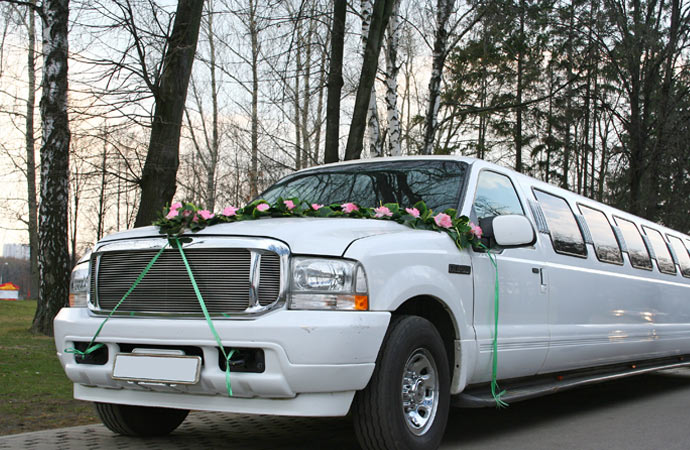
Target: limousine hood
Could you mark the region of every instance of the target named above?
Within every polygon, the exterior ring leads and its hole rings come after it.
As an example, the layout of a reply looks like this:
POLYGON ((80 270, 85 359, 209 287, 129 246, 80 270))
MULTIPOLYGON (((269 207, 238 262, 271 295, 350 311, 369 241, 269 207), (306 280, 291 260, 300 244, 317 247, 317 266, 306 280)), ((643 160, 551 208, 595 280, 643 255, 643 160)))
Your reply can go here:
MULTIPOLYGON (((410 229, 393 221, 345 218, 265 218, 265 219, 219 224, 208 227, 191 235, 200 236, 244 236, 273 238, 285 242, 294 254, 305 254, 335 256, 340 256, 353 241, 370 236, 407 231, 410 229)), ((161 237, 157 227, 149 226, 112 234, 102 239, 100 243, 144 238, 161 237)))

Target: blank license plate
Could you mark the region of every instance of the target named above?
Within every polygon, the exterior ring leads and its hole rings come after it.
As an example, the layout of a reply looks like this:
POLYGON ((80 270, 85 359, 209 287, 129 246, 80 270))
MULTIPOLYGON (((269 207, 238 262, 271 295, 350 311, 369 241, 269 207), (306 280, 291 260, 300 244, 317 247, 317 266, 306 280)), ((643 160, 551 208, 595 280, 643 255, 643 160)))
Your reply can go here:
POLYGON ((202 359, 198 356, 178 356, 143 354, 116 354, 112 378, 117 380, 179 384, 193 384, 198 383, 202 359))

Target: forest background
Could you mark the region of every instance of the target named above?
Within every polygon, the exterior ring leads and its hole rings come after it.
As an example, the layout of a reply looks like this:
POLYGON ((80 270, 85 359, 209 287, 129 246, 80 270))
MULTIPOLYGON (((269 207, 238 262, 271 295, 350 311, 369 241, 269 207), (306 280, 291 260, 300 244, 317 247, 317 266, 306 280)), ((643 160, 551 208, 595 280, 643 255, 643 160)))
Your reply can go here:
POLYGON ((364 0, 350 3, 342 0, 42 0, 0 0, 0 152, 3 189, 0 204, 4 212, 3 227, 31 244, 32 292, 40 292, 34 331, 50 333, 52 316, 65 300, 70 268, 92 242, 111 232, 147 223, 172 196, 214 209, 245 203, 283 175, 302 168, 336 160, 429 154, 458 154, 489 160, 682 231, 690 233, 690 108, 688 58, 690 8, 682 0, 364 0))

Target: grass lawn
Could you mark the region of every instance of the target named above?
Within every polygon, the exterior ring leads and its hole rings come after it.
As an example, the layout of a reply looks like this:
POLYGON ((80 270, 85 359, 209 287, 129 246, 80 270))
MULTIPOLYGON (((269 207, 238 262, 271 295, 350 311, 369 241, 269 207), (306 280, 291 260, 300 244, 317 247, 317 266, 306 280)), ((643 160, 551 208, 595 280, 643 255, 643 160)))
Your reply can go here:
POLYGON ((28 331, 36 308, 36 303, 33 299, 24 301, 0 301, 0 435, 11 434, 98 422, 98 418, 90 403, 74 400, 72 394, 72 384, 66 376, 57 358, 55 345, 52 337, 33 335, 28 331))

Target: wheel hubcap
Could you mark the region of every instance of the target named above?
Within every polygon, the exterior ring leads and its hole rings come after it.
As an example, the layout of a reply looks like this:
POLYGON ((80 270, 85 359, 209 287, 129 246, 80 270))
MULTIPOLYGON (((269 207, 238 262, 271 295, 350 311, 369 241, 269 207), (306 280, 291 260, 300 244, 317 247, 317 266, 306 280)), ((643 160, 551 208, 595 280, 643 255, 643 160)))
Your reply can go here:
POLYGON ((421 348, 414 351, 405 363, 402 381, 402 408, 406 424, 412 433, 416 435, 422 435, 428 431, 432 424, 436 414, 439 398, 439 389, 438 372, 434 359, 428 350, 421 348))

